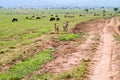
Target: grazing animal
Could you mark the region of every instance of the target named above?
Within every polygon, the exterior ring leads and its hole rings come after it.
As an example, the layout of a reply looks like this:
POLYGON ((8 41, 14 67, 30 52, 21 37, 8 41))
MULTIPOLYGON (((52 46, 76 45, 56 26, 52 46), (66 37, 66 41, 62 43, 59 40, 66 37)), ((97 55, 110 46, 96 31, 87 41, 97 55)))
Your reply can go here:
POLYGON ((81 16, 85 17, 85 15, 81 14, 78 16, 83 17, 81 16))
POLYGON ((68 26, 69 24, 68 23, 70 22, 66 21, 63 25, 63 31, 66 31, 64 32, 68 31, 68 26))
POLYGON ((59 27, 55 22, 54 28, 56 33, 59 34, 59 27))
POLYGON ((56 18, 56 21, 60 21, 60 18, 56 18))
POLYGON ((54 16, 57 17, 58 17, 58 15, 54 16))
POLYGON ((52 19, 51 17, 49 21, 55 21, 55 18, 53 16, 52 19))
POLYGON ((33 19, 35 16, 32 16, 33 19))
POLYGON ((17 18, 13 18, 12 21, 13 22, 17 22, 19 20, 17 18))
POLYGON ((78 15, 81 16, 82 16, 82 14, 78 15))
POLYGON ((36 17, 36 19, 42 19, 40 17, 36 17))
POLYGON ((53 16, 52 14, 51 16, 53 16))
POLYGON ((28 19, 28 17, 25 18, 28 19))

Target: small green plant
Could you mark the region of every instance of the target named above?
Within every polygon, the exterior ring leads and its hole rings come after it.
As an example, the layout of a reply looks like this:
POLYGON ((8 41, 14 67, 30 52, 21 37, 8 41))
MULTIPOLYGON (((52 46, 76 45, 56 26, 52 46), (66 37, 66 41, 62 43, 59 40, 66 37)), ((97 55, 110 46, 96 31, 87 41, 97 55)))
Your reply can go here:
POLYGON ((100 40, 100 35, 98 34, 96 34, 94 38, 91 40, 98 41, 100 40))
POLYGON ((59 38, 60 41, 67 41, 74 40, 74 39, 79 37, 79 34, 63 34, 65 35, 61 35, 59 38))
POLYGON ((1 51, 0 49, 0 54, 4 54, 5 52, 9 52, 11 50, 7 49, 2 49, 1 51))
POLYGON ((115 40, 117 40, 119 44, 120 42, 120 36, 114 34, 113 37, 114 35, 115 40))
POLYGON ((68 79, 75 80, 83 80, 84 75, 85 76, 87 69, 87 63, 85 62, 81 62, 81 64, 72 70, 64 73, 64 74, 61 75, 55 78, 57 79, 54 80, 70 80, 68 79))

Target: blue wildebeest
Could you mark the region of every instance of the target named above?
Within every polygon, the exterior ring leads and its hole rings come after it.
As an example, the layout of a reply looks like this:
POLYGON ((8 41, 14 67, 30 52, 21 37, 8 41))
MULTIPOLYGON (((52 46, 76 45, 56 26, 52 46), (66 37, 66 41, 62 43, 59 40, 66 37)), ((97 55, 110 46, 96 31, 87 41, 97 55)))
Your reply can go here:
POLYGON ((49 21, 55 21, 55 18, 53 16, 52 19, 51 17, 49 21))
POLYGON ((60 17, 59 19, 57 16, 56 21, 60 21, 60 17))
POLYGON ((19 20, 17 18, 13 18, 12 21, 13 22, 17 22, 19 20))
POLYGON ((42 19, 40 17, 36 17, 36 19, 42 19))

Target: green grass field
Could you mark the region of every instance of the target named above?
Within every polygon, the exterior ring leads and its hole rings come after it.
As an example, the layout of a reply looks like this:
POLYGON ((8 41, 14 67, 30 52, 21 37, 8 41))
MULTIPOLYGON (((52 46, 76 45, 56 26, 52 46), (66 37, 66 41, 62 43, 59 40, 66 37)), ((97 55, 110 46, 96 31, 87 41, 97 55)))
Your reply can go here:
MULTIPOLYGON (((54 23, 58 23, 60 27, 61 32, 62 30, 62 26, 65 21, 69 21, 70 26, 68 27, 73 27, 76 23, 89 20, 91 19, 95 19, 103 16, 94 16, 91 14, 86 14, 86 16, 84 17, 79 17, 79 14, 85 13, 83 12, 85 11, 76 9, 74 10, 53 10, 55 9, 51 10, 44 10, 34 9, 36 10, 28 9, 27 12, 29 13, 24 14, 20 13, 22 14, 16 14, 21 12, 19 11, 25 11, 20 9, 21 10, 14 9, 16 10, 11 9, 13 10, 0 10, 1 12, 0 19, 3 19, 1 20, 0 21, 0 49, 3 49, 7 47, 8 48, 12 46, 16 46, 15 44, 24 42, 25 41, 36 37, 46 33, 53 32, 54 30, 54 23), (24 19, 27 17, 31 17, 33 15, 42 16, 46 16, 46 18, 42 18, 41 20, 35 20, 37 19, 32 20, 28 20, 24 19), (56 15, 56 14, 60 17, 61 21, 57 22, 56 21, 52 22, 49 21, 49 20, 51 16, 50 16, 51 14, 56 15), (73 15, 76 17, 74 18, 64 18, 64 15, 67 13, 71 13, 67 15, 73 15), (14 22, 14 23, 11 22, 12 18, 18 18, 19 20, 18 22, 14 22), (6 15, 10 13, 11 13, 11 15, 6 15)), ((100 10, 95 10, 100 12, 102 11, 100 10)), ((93 10, 89 11, 92 12, 92 11, 93 10)))
MULTIPOLYGON (((0 52, 0 64, 2 65, 6 64, 10 64, 12 60, 19 58, 21 55, 25 54, 24 52, 20 51, 18 51, 14 56, 12 51, 23 46, 27 45, 32 44, 32 40, 40 37, 46 34, 54 33, 54 23, 56 23, 59 25, 60 29, 60 34, 58 34, 58 37, 59 41, 66 41, 73 40, 79 37, 82 33, 77 34, 73 34, 69 32, 67 33, 69 34, 64 33, 63 30, 62 26, 65 21, 69 21, 69 30, 77 23, 81 22, 95 19, 111 17, 111 16, 108 15, 103 17, 103 9, 90 10, 89 13, 87 13, 83 10, 85 9, 49 9, 0 9, 0 52), (58 15, 60 19, 60 21, 56 21, 50 22, 49 20, 51 17, 51 15, 58 15), (44 18, 38 19, 38 20, 33 18, 32 20, 26 19, 26 17, 30 17, 33 16, 33 15, 41 17, 42 16, 47 16, 44 18), (75 16, 74 18, 64 18, 64 15, 75 16), (12 18, 18 18, 18 22, 11 22, 12 18), (93 13, 96 13, 101 15, 99 16, 94 16, 93 13), (79 16, 80 14, 84 14, 86 16, 79 16), (1 60, 3 56, 4 57, 7 58, 2 60, 1 60), (9 52, 9 54, 6 53, 9 52)), ((48 50, 43 50, 36 54, 33 53, 33 56, 26 58, 25 58, 23 62, 16 63, 11 66, 8 67, 11 67, 1 73, 0 71, 0 80, 18 80, 35 71, 38 69, 40 69, 43 64, 53 59, 51 55, 50 54, 54 51, 52 50, 46 49, 48 50)), ((57 76, 56 75, 47 73, 42 75, 35 74, 31 77, 34 77, 30 80, 45 80, 47 76, 47 79, 51 79, 52 76, 54 79, 55 80, 67 80, 67 78, 71 78, 73 80, 82 80, 82 78, 86 73, 86 62, 82 62, 79 66, 72 70, 57 76)), ((112 9, 106 9, 106 13, 104 14, 110 14, 108 13, 115 14, 114 10, 112 9)), ((119 39, 117 36, 116 39, 119 39)))

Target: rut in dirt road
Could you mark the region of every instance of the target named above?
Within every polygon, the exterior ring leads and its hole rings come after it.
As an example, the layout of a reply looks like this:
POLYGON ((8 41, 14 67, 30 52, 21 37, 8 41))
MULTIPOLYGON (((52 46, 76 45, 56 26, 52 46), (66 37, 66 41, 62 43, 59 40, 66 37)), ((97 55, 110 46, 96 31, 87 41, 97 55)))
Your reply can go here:
POLYGON ((102 25, 105 26, 103 29, 104 30, 100 33, 101 37, 101 41, 97 51, 92 61, 93 61, 92 65, 93 63, 92 68, 93 72, 90 73, 93 73, 89 76, 89 80, 116 80, 114 77, 115 74, 112 74, 116 72, 115 71, 114 69, 116 68, 113 68, 113 64, 114 65, 112 61, 114 60, 112 59, 114 54, 115 54, 114 51, 115 46, 114 48, 115 43, 112 33, 111 29, 114 25, 114 19, 111 19, 111 21, 109 24, 106 20, 106 25, 102 25))

